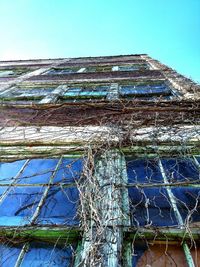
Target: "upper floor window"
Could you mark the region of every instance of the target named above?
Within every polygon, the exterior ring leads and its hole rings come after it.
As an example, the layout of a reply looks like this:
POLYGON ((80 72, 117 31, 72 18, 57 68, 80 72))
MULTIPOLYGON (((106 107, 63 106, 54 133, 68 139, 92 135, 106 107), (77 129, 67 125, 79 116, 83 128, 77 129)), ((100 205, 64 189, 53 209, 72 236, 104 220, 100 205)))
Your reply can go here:
POLYGON ((134 71, 141 70, 145 70, 150 68, 148 64, 144 64, 145 63, 141 64, 132 64, 124 65, 114 66, 112 69, 112 71, 134 71))
POLYGON ((7 90, 4 91, 6 92, 0 92, 0 101, 3 103, 7 103, 26 104, 37 103, 45 97, 53 92, 55 89, 54 87, 27 87, 21 86, 23 87, 12 87, 11 89, 7 90))
POLYGON ((45 73, 43 74, 52 75, 70 74, 77 73, 87 73, 102 72, 121 71, 130 71, 145 70, 150 68, 148 64, 142 63, 140 64, 126 64, 117 66, 113 65, 101 65, 87 66, 73 67, 75 66, 67 67, 56 67, 51 69, 45 73))
POLYGON ((22 85, 19 87, 13 87, 7 90, 0 92, 0 99, 1 103, 9 103, 22 104, 26 105, 34 103, 36 104, 69 102, 73 101, 86 100, 107 100, 107 101, 124 99, 131 100, 135 99, 148 100, 155 100, 159 98, 166 99, 171 99, 174 95, 174 91, 171 87, 166 81, 161 80, 159 81, 148 81, 142 82, 126 81, 122 81, 118 83, 80 83, 68 84, 57 86, 56 85, 39 87, 28 87, 22 85))
POLYGON ((119 89, 119 93, 122 98, 139 97, 144 97, 163 96, 168 96, 172 95, 172 91, 167 83, 163 81, 154 81, 156 82, 152 82, 130 83, 132 82, 129 83, 120 85, 119 89))
POLYGON ((199 186, 194 186, 199 184, 200 176, 199 169, 200 165, 198 156, 193 158, 172 158, 150 159, 135 159, 127 158, 127 169, 129 185, 129 192, 131 216, 131 222, 133 226, 141 227, 154 226, 175 226, 184 224, 191 225, 197 223, 198 224, 200 220, 200 197, 199 186))
POLYGON ((69 74, 76 73, 80 71, 80 67, 68 67, 66 68, 53 68, 44 73, 44 74, 53 75, 69 74))
POLYGON ((0 69, 0 78, 6 78, 13 77, 17 77, 26 73, 31 70, 27 69, 28 68, 13 68, 11 69, 0 69))
POLYGON ((12 70, 0 70, 0 77, 9 77, 14 75, 14 71, 12 70))
POLYGON ((77 86, 79 85, 72 87, 74 86, 69 87, 69 89, 63 94, 62 99, 88 99, 93 98, 91 99, 97 98, 95 99, 102 98, 106 98, 107 95, 109 91, 110 86, 109 84, 105 85, 107 84, 92 84, 94 85, 83 86, 81 85, 77 86))

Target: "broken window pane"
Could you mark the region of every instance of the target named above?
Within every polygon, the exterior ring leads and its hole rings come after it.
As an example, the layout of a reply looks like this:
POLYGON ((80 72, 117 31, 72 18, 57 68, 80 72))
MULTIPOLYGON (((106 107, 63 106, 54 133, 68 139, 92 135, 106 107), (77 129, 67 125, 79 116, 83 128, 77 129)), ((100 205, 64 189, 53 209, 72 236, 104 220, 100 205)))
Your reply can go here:
POLYGON ((5 69, 0 69, 0 78, 3 78, 16 77, 23 74, 28 73, 26 72, 31 71, 31 69, 25 68, 19 68, 7 69, 3 68, 5 69))
POLYGON ((0 70, 0 77, 6 77, 13 76, 15 74, 13 70, 0 70))
POLYGON ((132 267, 136 267, 138 262, 147 249, 148 249, 147 244, 146 244, 143 242, 138 243, 140 242, 136 243, 138 244, 133 244, 132 257, 132 267))

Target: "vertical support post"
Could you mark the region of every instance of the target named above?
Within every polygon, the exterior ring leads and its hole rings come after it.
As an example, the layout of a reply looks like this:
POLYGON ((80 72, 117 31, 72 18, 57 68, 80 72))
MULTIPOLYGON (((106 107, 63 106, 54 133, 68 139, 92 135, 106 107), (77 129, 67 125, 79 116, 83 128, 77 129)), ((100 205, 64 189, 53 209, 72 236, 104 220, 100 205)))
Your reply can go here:
MULTIPOLYGON (((170 186, 166 186, 166 188, 169 198, 170 201, 179 226, 181 228, 183 228, 183 220, 181 215, 177 206, 176 199, 172 191, 171 190, 170 186)), ((189 267, 195 267, 195 265, 191 254, 188 246, 186 242, 184 241, 182 246, 183 248, 186 259, 187 262, 189 267)), ((158 163, 159 167, 161 172, 164 183, 168 184, 169 182, 165 172, 164 168, 160 159, 159 158, 158 163)))
POLYGON ((118 83, 112 83, 110 86, 107 96, 107 100, 111 100, 110 101, 119 99, 119 87, 118 83))
POLYGON ((86 68, 82 67, 84 68, 80 68, 77 72, 77 73, 81 73, 86 71, 86 68))
POLYGON ((53 92, 43 98, 39 103, 40 104, 42 104, 55 103, 59 98, 61 96, 67 91, 68 87, 69 86, 63 85, 58 86, 54 91, 53 89, 53 92))
POLYGON ((18 257, 14 267, 20 267, 24 259, 25 255, 27 252, 29 248, 29 243, 28 242, 24 244, 18 257))
POLYGON ((82 250, 81 257, 77 256, 78 260, 75 261, 75 266, 93 267, 91 266, 100 267, 106 266, 113 267, 122 267, 122 253, 123 231, 122 232, 123 225, 130 225, 129 214, 129 207, 124 202, 125 198, 128 202, 128 192, 124 185, 127 183, 127 177, 124 169, 125 163, 123 156, 116 150, 109 150, 100 155, 97 160, 95 166, 95 171, 92 183, 90 181, 86 182, 87 191, 90 191, 89 197, 84 204, 88 206, 90 215, 88 216, 86 224, 87 224, 86 229, 88 229, 83 239, 82 250))

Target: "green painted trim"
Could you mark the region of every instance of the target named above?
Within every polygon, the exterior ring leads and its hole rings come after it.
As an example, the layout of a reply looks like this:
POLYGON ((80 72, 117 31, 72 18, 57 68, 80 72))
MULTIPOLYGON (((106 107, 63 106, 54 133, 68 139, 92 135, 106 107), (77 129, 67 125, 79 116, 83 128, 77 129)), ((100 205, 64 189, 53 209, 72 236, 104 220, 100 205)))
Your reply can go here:
POLYGON ((132 242, 124 240, 122 255, 122 258, 123 262, 122 266, 127 267, 132 267, 132 242))
POLYGON ((44 240, 51 239, 59 239, 57 238, 66 239, 70 241, 70 242, 76 240, 80 238, 81 231, 80 228, 71 227, 39 227, 27 226, 25 227, 0 227, 0 237, 19 238, 42 239, 46 239, 44 240))
POLYGON ((125 154, 125 156, 132 156, 133 154, 137 156, 138 157, 144 157, 151 158, 161 156, 180 156, 183 158, 184 156, 187 157, 200 154, 200 147, 198 143, 196 142, 189 142, 186 144, 175 144, 170 143, 166 144, 158 144, 153 146, 147 143, 147 144, 124 147, 120 148, 121 152, 125 154))
POLYGON ((186 229, 174 228, 171 227, 167 228, 161 228, 158 227, 154 229, 153 228, 149 229, 141 228, 130 228, 124 232, 125 238, 127 240, 144 239, 144 238, 148 240, 171 241, 183 242, 185 240, 193 240, 197 241, 200 240, 200 228, 189 228, 189 233, 186 229))
POLYGON ((191 253, 189 248, 187 244, 187 243, 184 242, 182 246, 184 251, 185 256, 189 267, 195 267, 195 266, 191 253))

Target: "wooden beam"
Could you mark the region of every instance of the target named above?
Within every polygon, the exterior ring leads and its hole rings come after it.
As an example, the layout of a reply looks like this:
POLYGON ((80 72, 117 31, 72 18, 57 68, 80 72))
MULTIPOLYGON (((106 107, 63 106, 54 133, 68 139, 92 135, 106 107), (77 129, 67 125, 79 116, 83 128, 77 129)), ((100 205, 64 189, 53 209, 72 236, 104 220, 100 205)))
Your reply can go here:
POLYGON ((94 143, 98 144, 103 142, 111 144, 112 143, 118 144, 119 142, 122 143, 124 138, 128 136, 129 142, 154 142, 155 144, 159 142, 166 143, 177 143, 181 144, 198 143, 200 140, 200 126, 196 125, 192 126, 184 125, 183 126, 161 127, 145 127, 133 130, 125 129, 122 130, 117 127, 96 126, 76 127, 71 127, 41 126, 43 127, 36 126, 2 127, 0 130, 0 145, 45 145, 90 144, 94 143))

